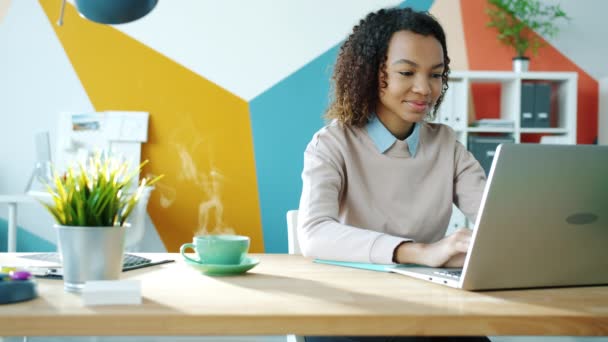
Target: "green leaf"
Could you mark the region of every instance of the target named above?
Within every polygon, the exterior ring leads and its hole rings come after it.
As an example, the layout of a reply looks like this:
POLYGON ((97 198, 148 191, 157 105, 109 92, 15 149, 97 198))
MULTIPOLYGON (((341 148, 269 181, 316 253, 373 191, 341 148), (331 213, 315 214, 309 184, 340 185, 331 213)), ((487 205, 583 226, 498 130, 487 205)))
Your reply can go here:
POLYGON ((524 56, 530 48, 535 55, 542 42, 534 35, 530 33, 533 31, 544 36, 554 37, 559 32, 558 19, 570 20, 569 18, 559 5, 552 5, 546 4, 539 0, 488 0, 489 7, 486 8, 486 12, 489 18, 489 22, 485 26, 497 29, 497 37, 500 42, 506 45, 514 48, 518 56, 524 56))
POLYGON ((72 226, 123 226, 138 202, 145 187, 157 182, 163 175, 158 176, 150 181, 144 176, 138 186, 132 186, 134 179, 148 162, 146 159, 135 171, 129 171, 129 163, 97 153, 85 162, 79 163, 77 168, 70 167, 64 174, 59 174, 53 169, 53 180, 46 186, 46 190, 51 196, 51 202, 41 202, 50 213, 58 224, 72 226))

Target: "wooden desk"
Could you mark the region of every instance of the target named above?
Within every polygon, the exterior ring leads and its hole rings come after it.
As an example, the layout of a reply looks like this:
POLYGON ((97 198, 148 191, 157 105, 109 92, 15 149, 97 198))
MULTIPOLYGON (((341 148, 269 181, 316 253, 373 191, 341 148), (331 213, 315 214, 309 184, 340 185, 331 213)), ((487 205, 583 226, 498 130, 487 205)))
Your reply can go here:
MULTIPOLYGON (((210 277, 199 274, 182 262, 179 254, 171 254, 179 262, 123 273, 123 278, 142 280, 143 305, 83 307, 80 296, 64 292, 62 280, 39 280, 40 298, 28 302, 0 306, 0 335, 280 335, 285 334, 370 335, 608 335, 608 286, 514 291, 470 292, 448 288, 399 275, 317 264, 305 257, 288 255, 256 255, 262 262, 245 276, 210 277)), ((0 264, 6 265, 14 254, 0 254, 0 264)))

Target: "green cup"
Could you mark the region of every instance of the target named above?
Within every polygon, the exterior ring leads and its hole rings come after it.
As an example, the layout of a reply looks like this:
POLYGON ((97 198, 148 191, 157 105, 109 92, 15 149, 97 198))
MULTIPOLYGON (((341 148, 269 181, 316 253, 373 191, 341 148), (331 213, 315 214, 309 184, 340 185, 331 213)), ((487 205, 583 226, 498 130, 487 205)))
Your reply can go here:
POLYGON ((232 265, 237 265, 241 263, 246 256, 250 243, 249 237, 237 235, 205 235, 203 236, 195 236, 192 243, 186 243, 181 246, 180 251, 181 255, 186 259, 193 262, 205 264, 232 265), (187 249, 193 249, 198 256, 198 260, 191 258, 185 254, 187 249))

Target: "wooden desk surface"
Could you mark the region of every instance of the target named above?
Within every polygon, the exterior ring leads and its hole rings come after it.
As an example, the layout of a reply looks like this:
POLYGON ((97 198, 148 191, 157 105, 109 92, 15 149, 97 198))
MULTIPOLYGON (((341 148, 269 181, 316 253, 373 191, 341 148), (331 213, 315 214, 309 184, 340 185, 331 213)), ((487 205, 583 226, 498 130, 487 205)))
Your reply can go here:
MULTIPOLYGON (((338 335, 585 335, 593 336, 608 335, 608 286, 484 292, 470 292, 448 288, 401 275, 361 270, 313 263, 306 257, 287 255, 253 255, 262 261, 256 268, 241 276, 211 277, 202 275, 183 263, 179 254, 169 254, 178 262, 123 273, 123 279, 140 279, 142 283, 143 305, 132 305, 84 307, 78 295, 64 292, 62 280, 38 280, 40 297, 32 301, 0 306, 0 335, 278 335, 292 333, 300 335, 315 334, 338 335)), ((4 253, 0 257, 0 264, 4 266, 13 255, 4 253)))

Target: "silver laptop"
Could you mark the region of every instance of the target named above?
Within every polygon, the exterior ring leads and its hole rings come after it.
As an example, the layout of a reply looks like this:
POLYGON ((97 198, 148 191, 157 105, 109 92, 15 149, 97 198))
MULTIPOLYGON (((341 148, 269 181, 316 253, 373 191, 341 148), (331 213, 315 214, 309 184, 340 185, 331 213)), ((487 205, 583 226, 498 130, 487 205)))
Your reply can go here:
POLYGON ((505 144, 498 146, 490 171, 465 263, 463 269, 442 269, 423 267, 397 267, 391 271, 466 290, 480 290, 572 286, 608 284, 608 146, 580 145, 505 144))

